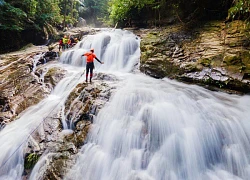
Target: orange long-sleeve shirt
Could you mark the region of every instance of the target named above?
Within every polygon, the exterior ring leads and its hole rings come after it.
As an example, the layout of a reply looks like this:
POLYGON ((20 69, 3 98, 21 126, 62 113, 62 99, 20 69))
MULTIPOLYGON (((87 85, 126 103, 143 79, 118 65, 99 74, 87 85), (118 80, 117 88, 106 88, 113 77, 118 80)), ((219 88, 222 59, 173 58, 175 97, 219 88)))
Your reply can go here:
POLYGON ((95 54, 91 52, 88 52, 83 55, 86 56, 87 56, 87 63, 92 62, 93 62, 96 57, 96 55, 95 54))

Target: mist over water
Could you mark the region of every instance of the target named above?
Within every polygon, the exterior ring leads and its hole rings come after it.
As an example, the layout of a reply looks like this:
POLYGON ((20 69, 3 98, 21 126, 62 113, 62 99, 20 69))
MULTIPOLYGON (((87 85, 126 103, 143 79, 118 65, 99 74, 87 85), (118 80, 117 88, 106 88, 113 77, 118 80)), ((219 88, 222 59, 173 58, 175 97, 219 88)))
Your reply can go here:
MULTIPOLYGON (((250 178, 250 96, 240 96, 210 91, 194 85, 188 85, 167 79, 155 79, 139 73, 134 72, 139 62, 140 52, 139 46, 140 40, 133 34, 127 31, 116 30, 112 31, 107 30, 96 35, 87 36, 72 49, 63 53, 60 57, 61 66, 68 70, 68 74, 55 88, 52 94, 40 103, 24 112, 20 118, 6 126, 0 133, 0 162, 3 163, 29 135, 29 134, 50 112, 55 107, 54 113, 60 111, 63 107, 68 95, 77 84, 84 81, 85 77, 78 79, 83 71, 86 61, 82 54, 94 47, 96 56, 105 64, 95 63, 94 75, 99 72, 115 74, 120 80, 117 91, 112 95, 109 101, 99 112, 95 118, 87 139, 77 156, 76 164, 70 170, 64 179, 71 180, 194 180, 235 180, 242 179, 246 180, 250 178)), ((23 170, 23 149, 28 145, 24 143, 0 171, 0 179, 21 179, 23 170)), ((38 179, 42 177, 46 160, 52 154, 48 154, 41 158, 33 170, 30 179, 38 179)), ((64 121, 64 129, 68 128, 64 121)))

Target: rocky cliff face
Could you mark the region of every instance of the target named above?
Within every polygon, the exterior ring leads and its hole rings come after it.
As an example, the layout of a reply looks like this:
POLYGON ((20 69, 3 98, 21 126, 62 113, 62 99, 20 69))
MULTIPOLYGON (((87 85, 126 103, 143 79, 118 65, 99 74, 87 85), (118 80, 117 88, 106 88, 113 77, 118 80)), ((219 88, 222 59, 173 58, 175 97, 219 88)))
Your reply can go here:
MULTIPOLYGON (((115 77, 106 75, 99 73, 95 78, 95 84, 79 83, 69 96, 65 104, 65 108, 60 112, 50 115, 32 135, 28 141, 28 146, 25 151, 25 170, 23 175, 23 179, 29 178, 31 171, 36 164, 39 171, 39 177, 43 179, 60 179, 66 174, 68 170, 75 161, 75 156, 83 144, 86 138, 94 117, 108 100, 115 86, 109 86, 109 82, 116 83, 115 77), (71 129, 67 131, 63 131, 63 126, 62 124, 63 118, 71 129), (40 164, 37 163, 39 159, 40 164)), ((36 104, 50 94, 53 89, 60 80, 65 76, 66 72, 53 62, 57 59, 56 52, 47 52, 47 48, 37 47, 33 46, 23 51, 7 54, 1 56, 1 62, 0 107, 1 128, 11 121, 16 119, 20 113, 29 107, 36 104)))
POLYGON ((50 93, 53 88, 64 76, 64 71, 57 67, 45 68, 43 64, 51 60, 50 57, 52 56, 45 53, 48 49, 43 47, 38 47, 32 46, 27 50, 6 54, 0 56, 1 61, 0 76, 0 122, 2 127, 7 123, 13 120, 24 110, 32 105, 36 104, 50 93))
POLYGON ((115 84, 116 80, 114 77, 102 74, 98 74, 94 84, 82 83, 78 84, 74 90, 71 93, 65 103, 65 108, 59 113, 50 115, 52 116, 46 119, 42 125, 32 136, 29 142, 29 146, 26 150, 25 163, 24 179, 29 178, 32 169, 36 166, 34 171, 38 173, 37 175, 32 174, 32 177, 36 179, 62 179, 75 162, 77 154, 86 139, 87 135, 92 123, 93 119, 108 100, 110 97, 112 90, 115 90, 114 86, 109 86, 109 81, 115 84), (71 129, 65 130, 63 132, 62 119, 65 119, 71 129), (105 79, 105 83, 101 80, 105 79), (39 159, 39 164, 36 163, 39 159))
POLYGON ((217 21, 207 23, 193 30, 184 29, 181 25, 175 25, 163 28, 152 30, 143 30, 137 33, 141 34, 141 61, 140 70, 145 73, 156 78, 171 77, 183 81, 203 85, 211 89, 221 89, 231 92, 237 92, 246 93, 250 92, 250 37, 249 30, 245 23, 241 21, 235 21, 227 23, 217 21))
MULTIPOLYGON (((7 123, 13 120, 23 111, 27 108, 37 103, 49 94, 53 88, 65 75, 65 71, 59 67, 51 65, 47 66, 48 62, 58 59, 58 43, 54 43, 49 46, 35 46, 31 44, 28 45, 21 50, 16 52, 8 53, 0 55, 0 129, 7 123), (55 51, 48 51, 48 49, 53 50, 55 51)), ((63 34, 72 35, 80 38, 87 34, 92 34, 96 33, 96 30, 88 28, 75 28, 63 33, 57 38, 65 36, 63 34)))
MULTIPOLYGON (((23 179, 29 178, 32 169, 36 166, 39 170, 39 178, 44 179, 61 179, 74 162, 76 154, 81 147, 83 145, 92 122, 93 118, 108 100, 114 87, 109 87, 108 82, 115 83, 116 78, 102 74, 98 74, 95 78, 95 84, 79 83, 71 93, 65 103, 65 109, 58 113, 52 115, 43 122, 28 140, 28 147, 24 151, 25 159, 23 179), (66 120, 67 124, 72 123, 70 131, 63 131, 62 119, 66 120), (38 159, 40 163, 37 164, 38 159)), ((58 58, 58 52, 48 50, 47 46, 32 46, 20 51, 1 55, 0 60, 0 130, 8 123, 15 120, 24 111, 29 107, 36 104, 49 95, 58 82, 65 76, 66 71, 55 62, 58 58)), ((84 31, 77 29, 66 33, 77 36, 82 36, 89 33, 95 34, 96 30, 84 31)), ((53 48, 58 47, 54 43, 53 48)))

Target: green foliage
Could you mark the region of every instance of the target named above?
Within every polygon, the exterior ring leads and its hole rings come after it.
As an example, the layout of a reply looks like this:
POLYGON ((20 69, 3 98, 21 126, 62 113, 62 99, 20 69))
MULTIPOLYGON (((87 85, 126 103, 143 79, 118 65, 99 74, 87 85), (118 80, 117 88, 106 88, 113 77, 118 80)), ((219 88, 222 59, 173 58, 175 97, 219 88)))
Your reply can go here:
POLYGON ((37 162, 39 158, 39 155, 35 153, 33 153, 29 154, 28 156, 26 156, 24 165, 25 169, 32 169, 37 162))
POLYGON ((236 17, 239 18, 245 19, 249 21, 250 15, 250 0, 236 0, 231 8, 229 9, 228 14, 228 18, 235 19, 236 17))
POLYGON ((100 4, 97 10, 97 19, 101 20, 102 21, 107 21, 109 19, 109 15, 108 8, 109 8, 108 4, 108 0, 99 0, 99 4, 100 4))
POLYGON ((110 19, 113 24, 131 19, 143 20, 147 21, 150 20, 154 20, 155 25, 162 23, 160 21, 165 18, 175 17, 179 21, 183 23, 190 23, 196 24, 195 22, 198 20, 208 20, 221 19, 226 18, 228 10, 233 0, 216 0, 218 1, 210 0, 189 0, 191 1, 183 0, 138 0, 134 1, 128 0, 109 0, 109 7, 110 19))
POLYGON ((110 10, 109 8, 110 14, 110 18, 113 23, 117 23, 115 22, 120 21, 126 18, 128 15, 131 8, 130 3, 131 2, 123 0, 121 3, 119 0, 111 0, 110 5, 110 10))
POLYGON ((37 5, 35 18, 35 22, 41 26, 42 26, 46 23, 53 24, 57 24, 61 22, 62 21, 62 17, 60 14, 60 10, 58 2, 49 0, 37 0, 37 5))
POLYGON ((7 30, 15 31, 19 31, 23 30, 24 26, 24 22, 27 17, 27 15, 25 12, 18 8, 16 8, 7 3, 5 3, 4 0, 0 6, 0 29, 7 30))
POLYGON ((4 30, 21 31, 28 28, 37 29, 43 29, 45 24, 51 24, 55 26, 61 24, 65 21, 65 23, 75 23, 79 17, 78 13, 79 1, 75 0, 16 0, 14 1, 10 0, 6 1, 0 0, 0 29, 4 30))
POLYGON ((74 24, 77 20, 79 16, 78 10, 80 5, 79 1, 75 0, 60 0, 59 7, 61 9, 61 13, 63 17, 63 23, 65 26, 69 23, 74 24))
POLYGON ((173 6, 174 14, 179 15, 179 18, 185 22, 200 20, 208 20, 221 19, 226 18, 227 14, 227 12, 232 2, 232 0, 216 0, 218 1, 210 0, 192 0, 188 1, 184 0, 168 0, 173 6))
POLYGON ((0 45, 0 52, 6 52, 16 50, 29 43, 39 44, 43 43, 48 34, 51 37, 55 32, 53 27, 58 27, 61 31, 70 22, 73 26, 77 21, 79 16, 78 11, 80 5, 79 0, 0 0, 0 39, 5 41, 6 43, 0 45))
POLYGON ((25 8, 24 8, 26 11, 28 15, 28 17, 32 17, 30 18, 34 17, 37 11, 37 6, 38 2, 35 0, 24 0, 23 3, 24 5, 25 3, 25 8))
POLYGON ((114 23, 127 19, 132 18, 133 16, 138 14, 143 8, 147 7, 152 8, 157 6, 154 6, 155 0, 139 0, 135 1, 125 0, 110 0, 109 3, 110 9, 109 7, 110 16, 110 20, 114 23))
POLYGON ((107 21, 107 20, 109 16, 108 9, 108 1, 110 0, 84 0, 84 7, 81 12, 80 15, 89 22, 91 22, 97 25, 100 20, 102 22, 107 21))

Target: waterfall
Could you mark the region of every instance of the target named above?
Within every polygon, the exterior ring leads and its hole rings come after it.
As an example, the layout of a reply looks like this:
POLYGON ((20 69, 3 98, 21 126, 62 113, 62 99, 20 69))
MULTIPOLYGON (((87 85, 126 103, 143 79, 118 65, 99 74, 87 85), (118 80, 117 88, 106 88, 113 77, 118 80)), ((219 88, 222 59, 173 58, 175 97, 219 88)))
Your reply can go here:
MULTIPOLYGON (((233 95, 209 91, 197 86, 187 85, 166 79, 160 80, 153 79, 140 74, 127 74, 122 76, 121 88, 111 99, 109 104, 102 109, 94 120, 94 124, 88 136, 87 142, 82 148, 79 154, 77 162, 65 179, 118 180, 133 180, 138 179, 147 180, 185 179, 189 180, 200 179, 248 179, 250 175, 250 144, 249 140, 250 134, 250 113, 248 109, 250 105, 250 97, 233 95)), ((104 66, 100 66, 99 71, 111 71, 130 72, 136 64, 137 46, 135 37, 129 35, 122 39, 120 33, 112 35, 108 33, 99 35, 99 38, 109 35, 111 39, 104 53, 99 55, 105 62, 104 66)), ((94 47, 94 43, 89 43, 87 48, 94 47)), ((91 42, 96 42, 94 37, 91 42)))
POLYGON ((21 179, 24 168, 24 150, 27 146, 28 139, 34 130, 36 130, 47 117, 58 112, 62 108, 67 97, 79 81, 83 81, 83 79, 79 78, 81 74, 80 70, 75 68, 69 67, 65 67, 68 71, 67 75, 64 79, 60 81, 51 94, 51 95, 36 105, 31 107, 23 113, 22 113, 18 119, 8 124, 4 129, 0 131, 0 147, 1 151, 0 156, 0 180, 12 180, 21 179))
POLYGON ((200 87, 182 84, 177 82, 166 79, 160 80, 150 78, 143 75, 137 75, 133 74, 127 76, 123 86, 112 98, 109 104, 102 109, 94 121, 94 127, 89 134, 88 139, 88 143, 83 146, 79 155, 78 161, 68 174, 66 179, 116 180, 154 180, 177 180, 181 179, 194 180, 203 179, 207 180, 222 179, 249 179, 250 175, 250 144, 249 140, 250 134, 250 96, 244 96, 230 95, 217 92, 211 92, 200 87))
MULTIPOLYGON (((28 140, 31 135, 43 122, 46 118, 64 110, 64 104, 69 94, 79 82, 83 82, 84 77, 81 77, 83 70, 82 66, 85 66, 85 60, 81 56, 84 52, 88 51, 90 47, 94 47, 98 58, 105 54, 105 48, 108 48, 108 44, 114 41, 119 44, 119 38, 125 39, 127 36, 134 37, 133 41, 137 44, 137 54, 132 58, 134 49, 128 48, 127 51, 131 57, 126 59, 129 63, 131 58, 135 62, 135 57, 139 58, 139 41, 135 39, 135 36, 131 33, 118 30, 116 33, 108 32, 103 32, 96 36, 89 36, 78 44, 81 45, 78 49, 76 48, 63 53, 60 58, 61 63, 71 64, 69 65, 60 65, 68 72, 65 78, 59 82, 49 97, 45 99, 36 105, 31 107, 24 112, 14 121, 8 124, 5 128, 0 131, 0 146, 1 150, 0 157, 0 179, 3 180, 8 179, 12 180, 21 179, 24 168, 24 150, 28 144, 28 140), (114 37, 111 41, 112 34, 114 37)), ((37 62, 41 55, 36 55, 33 60, 34 66, 31 74, 34 74, 37 62)), ((62 118, 62 122, 64 130, 68 128, 64 118, 62 118)), ((43 80, 43 76, 41 76, 41 80, 43 80)), ((33 173, 31 177, 37 173, 33 173)), ((38 162, 38 165, 43 163, 38 162)), ((34 171, 37 170, 35 166, 34 171)))
POLYGON ((86 52, 90 50, 90 48, 95 48, 95 53, 98 58, 105 63, 102 65, 95 61, 95 66, 99 71, 108 72, 106 71, 117 72, 131 72, 134 68, 134 66, 138 64, 138 58, 140 55, 139 43, 140 43, 139 39, 135 35, 128 31, 117 30, 113 31, 107 30, 94 36, 90 35, 85 38, 77 44, 75 48, 66 52, 61 55, 60 60, 63 63, 69 64, 77 66, 86 66, 86 58, 82 55, 86 52))
MULTIPOLYGON (((0 145, 1 149, 0 162, 6 164, 0 168, 0 179, 21 179, 23 168, 23 150, 27 145, 25 141, 29 135, 51 112, 55 113, 64 109, 64 102, 76 84, 83 81, 84 77, 79 79, 86 63, 82 54, 94 48, 97 56, 104 64, 95 63, 96 67, 94 74, 97 72, 112 73, 117 76, 120 81, 116 91, 111 97, 109 102, 102 108, 94 119, 85 145, 83 145, 77 156, 77 161, 64 178, 68 180, 164 180, 231 180, 249 179, 250 175, 250 96, 231 95, 219 92, 212 92, 196 85, 188 85, 167 79, 154 79, 134 71, 139 61, 140 51, 139 46, 140 40, 133 34, 127 31, 116 30, 112 31, 106 30, 98 34, 88 36, 76 45, 74 49, 66 51, 60 56, 60 63, 67 64, 63 66, 68 72, 67 76, 56 86, 52 94, 41 102, 25 111, 19 118, 6 126, 0 133, 0 145), (15 155, 8 160, 11 154, 15 155)), ((32 171, 30 179, 38 179, 44 171, 44 167, 51 154, 47 154, 41 158, 32 171)), ((64 121, 64 128, 68 128, 64 121)))
POLYGON ((37 64, 40 59, 43 55, 43 53, 40 53, 34 56, 32 62, 33 60, 33 64, 32 73, 35 73, 37 66, 37 64))

